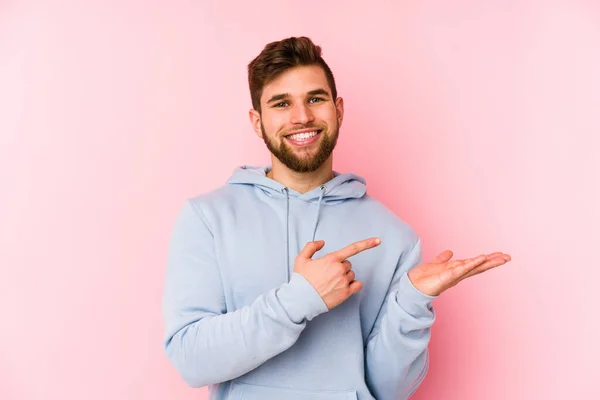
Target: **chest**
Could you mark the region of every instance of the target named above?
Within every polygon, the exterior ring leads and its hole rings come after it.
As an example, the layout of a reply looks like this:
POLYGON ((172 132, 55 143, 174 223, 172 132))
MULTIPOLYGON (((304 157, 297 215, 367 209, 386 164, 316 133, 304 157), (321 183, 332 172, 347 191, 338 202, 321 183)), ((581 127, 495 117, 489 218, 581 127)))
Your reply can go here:
MULTIPOLYGON (((357 219, 340 214, 343 210, 321 205, 317 219, 317 205, 305 203, 293 204, 294 210, 286 210, 285 203, 276 207, 271 204, 258 206, 256 212, 237 213, 234 209, 219 218, 220 222, 215 238, 217 256, 228 311, 232 311, 250 304, 259 296, 284 284, 293 271, 295 258, 308 242, 314 240, 325 240, 325 246, 312 257, 316 259, 360 240, 377 235, 374 230, 357 219)), ((357 278, 366 286, 381 278, 381 265, 384 261, 385 252, 378 248, 374 248, 349 258, 357 278)))

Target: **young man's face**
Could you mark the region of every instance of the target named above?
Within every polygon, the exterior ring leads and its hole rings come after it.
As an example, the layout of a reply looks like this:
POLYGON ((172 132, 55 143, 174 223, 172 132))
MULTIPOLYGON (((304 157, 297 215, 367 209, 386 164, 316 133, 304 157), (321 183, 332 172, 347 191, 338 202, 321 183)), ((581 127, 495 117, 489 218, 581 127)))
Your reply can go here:
POLYGON ((343 98, 333 99, 323 69, 318 66, 300 66, 287 70, 263 88, 261 99, 261 114, 251 109, 250 116, 254 127, 257 133, 264 141, 271 153, 281 162, 291 170, 302 173, 315 171, 329 158, 337 142, 339 129, 343 116, 343 98))

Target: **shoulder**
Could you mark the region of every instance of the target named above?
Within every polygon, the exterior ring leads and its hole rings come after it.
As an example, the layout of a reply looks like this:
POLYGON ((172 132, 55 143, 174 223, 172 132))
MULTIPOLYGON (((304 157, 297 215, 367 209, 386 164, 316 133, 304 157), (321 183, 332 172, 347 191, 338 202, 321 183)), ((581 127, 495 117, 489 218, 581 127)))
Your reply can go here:
POLYGON ((213 207, 234 201, 236 197, 236 186, 226 184, 209 191, 202 193, 196 195, 187 199, 187 202, 191 204, 195 208, 202 210, 209 209, 213 207))
POLYGON ((375 225, 387 236, 391 236, 394 240, 398 240, 398 243, 404 243, 411 248, 419 241, 419 236, 413 227, 387 206, 370 195, 365 195, 361 200, 361 210, 360 214, 365 218, 370 219, 370 224, 375 225))
POLYGON ((236 201, 240 200, 239 189, 232 185, 223 185, 212 190, 189 197, 185 199, 180 207, 179 218, 182 219, 201 221, 210 225, 210 221, 216 217, 221 210, 229 208, 234 208, 236 201))

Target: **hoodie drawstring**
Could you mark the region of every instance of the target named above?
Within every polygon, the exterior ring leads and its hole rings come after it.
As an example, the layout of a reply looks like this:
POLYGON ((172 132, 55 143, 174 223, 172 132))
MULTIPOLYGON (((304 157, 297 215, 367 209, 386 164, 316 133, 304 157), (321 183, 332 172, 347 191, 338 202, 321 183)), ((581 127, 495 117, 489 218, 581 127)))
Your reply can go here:
MULTIPOLYGON (((290 253, 289 248, 289 190, 287 187, 281 190, 286 193, 286 281, 289 282, 290 278, 290 272, 289 257, 290 253)), ((318 224, 320 213, 321 202, 325 193, 326 193, 327 189, 326 185, 321 185, 320 188, 321 192, 319 197, 312 236, 312 240, 314 243, 316 235, 316 231, 318 224)))
POLYGON ((286 263, 285 261, 286 269, 286 282, 290 281, 289 255, 289 191, 287 187, 282 190, 286 193, 286 263))
POLYGON ((319 217, 320 211, 321 201, 327 189, 325 185, 321 185, 320 187, 321 193, 319 197, 317 211, 315 219, 313 233, 312 237, 312 241, 315 241, 316 230, 317 228, 319 217))

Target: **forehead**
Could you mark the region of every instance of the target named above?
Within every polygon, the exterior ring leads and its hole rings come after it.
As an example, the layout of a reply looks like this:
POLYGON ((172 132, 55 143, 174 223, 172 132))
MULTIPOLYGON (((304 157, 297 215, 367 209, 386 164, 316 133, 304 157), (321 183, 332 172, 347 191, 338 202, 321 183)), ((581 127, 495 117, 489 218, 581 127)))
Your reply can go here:
POLYGON ((268 84, 264 86, 261 98, 262 103, 271 97, 278 94, 287 93, 291 96, 303 96, 309 91, 321 88, 331 94, 324 71, 321 67, 312 65, 313 66, 300 66, 289 69, 279 75, 268 84))

